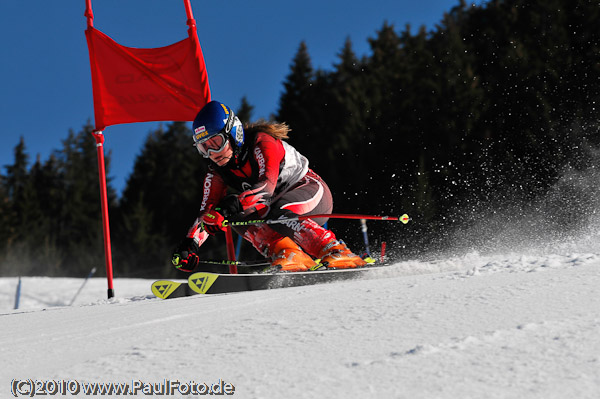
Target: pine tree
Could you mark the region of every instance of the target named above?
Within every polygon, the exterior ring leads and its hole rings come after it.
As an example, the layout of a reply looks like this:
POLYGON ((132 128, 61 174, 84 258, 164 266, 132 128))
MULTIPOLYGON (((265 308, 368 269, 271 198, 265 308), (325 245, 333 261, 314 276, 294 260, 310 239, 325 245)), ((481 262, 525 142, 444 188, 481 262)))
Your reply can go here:
POLYGON ((6 266, 19 264, 18 270, 7 271, 11 273, 28 274, 35 270, 35 266, 39 257, 39 240, 44 238, 44 216, 41 210, 41 205, 37 197, 35 183, 28 169, 28 162, 29 156, 26 152, 24 140, 22 137, 19 143, 15 148, 15 159, 14 164, 7 167, 7 182, 6 186, 8 195, 6 206, 7 213, 4 217, 8 224, 8 232, 5 247, 6 266))
POLYGON ((291 129, 290 143, 302 153, 308 156, 315 167, 319 169, 318 165, 314 165, 315 157, 310 155, 320 148, 320 144, 323 139, 319 125, 319 114, 314 112, 317 108, 314 84, 316 78, 307 47, 305 42, 301 42, 298 50, 294 58, 288 75, 284 83, 284 91, 280 98, 279 109, 276 116, 277 121, 288 123, 291 129))
MULTIPOLYGON (((417 118, 413 107, 419 104, 409 104, 406 99, 408 94, 412 94, 412 79, 417 77, 410 74, 410 66, 406 59, 408 55, 403 46, 403 38, 395 32, 393 25, 385 23, 374 38, 368 39, 372 55, 367 59, 365 89, 370 106, 367 110, 366 128, 367 142, 373 149, 377 161, 370 163, 369 174, 372 185, 379 188, 379 192, 373 194, 380 198, 379 205, 388 212, 395 212, 404 207, 404 203, 412 203, 411 197, 404 192, 407 179, 414 175, 414 165, 410 156, 404 154, 416 154, 421 148, 416 144, 418 136, 411 118, 417 118), (401 185, 404 195, 398 196, 401 185)), ((406 35, 409 36, 410 27, 406 27, 406 35)))
POLYGON ((61 252, 57 233, 60 222, 57 216, 61 214, 61 207, 60 194, 63 187, 59 175, 57 161, 54 154, 47 161, 42 164, 39 154, 29 173, 30 185, 30 216, 31 220, 25 224, 29 232, 26 241, 28 248, 35 250, 31 255, 31 273, 42 275, 59 275, 66 272, 63 262, 68 256, 61 252))
POLYGON ((11 274, 17 273, 23 275, 31 274, 40 275, 51 275, 57 273, 61 260, 56 241, 56 218, 59 201, 52 195, 57 187, 56 170, 52 168, 52 160, 42 166, 39 154, 31 170, 27 170, 28 156, 25 150, 24 140, 21 138, 20 142, 15 149, 15 163, 7 167, 8 177, 1 191, 12 194, 12 198, 6 195, 1 206, 6 210, 2 217, 6 222, 3 229, 4 265, 10 269, 10 265, 19 264, 18 270, 6 270, 11 274))
POLYGON ((4 176, 0 173, 0 270, 6 256, 6 249, 10 236, 10 208, 9 199, 6 190, 6 180, 4 176))
POLYGON ((243 124, 251 122, 252 114, 254 110, 254 106, 249 103, 247 97, 243 95, 239 108, 235 111, 237 111, 236 114, 243 124))
POLYGON ((424 156, 427 172, 431 176, 430 185, 435 191, 435 205, 438 213, 446 213, 468 188, 479 183, 472 180, 474 174, 480 174, 481 139, 477 134, 476 128, 480 122, 481 110, 486 107, 485 93, 480 84, 480 77, 475 74, 476 57, 467 44, 463 27, 467 17, 466 3, 462 1, 460 5, 444 16, 436 32, 432 33, 427 40, 427 46, 432 58, 428 74, 434 83, 435 91, 429 97, 434 100, 435 105, 430 105, 432 112, 426 119, 432 122, 425 128, 424 145, 427 150, 424 156))
POLYGON ((29 156, 26 152, 25 142, 23 137, 21 137, 19 143, 14 150, 14 164, 5 167, 7 172, 5 182, 6 193, 9 203, 9 212, 8 216, 10 229, 10 237, 8 242, 9 246, 13 243, 20 241, 27 235, 27 231, 23 227, 23 221, 25 220, 27 211, 27 204, 26 200, 29 183, 28 178, 28 164, 29 156))
POLYGON ((328 124, 327 128, 331 137, 330 142, 326 147, 328 154, 327 160, 329 164, 325 171, 328 182, 334 182, 332 191, 336 200, 342 209, 348 206, 346 199, 350 199, 354 207, 365 210, 368 203, 368 196, 372 194, 374 187, 370 183, 370 165, 377 155, 368 137, 366 120, 372 107, 363 75, 364 61, 359 60, 354 53, 351 40, 347 38, 338 56, 339 62, 334 65, 335 70, 331 73, 330 82, 327 89, 331 94, 331 103, 328 110, 328 124), (363 195, 357 196, 358 191, 363 195))
POLYGON ((306 43, 302 41, 294 58, 288 75, 284 83, 284 91, 280 99, 279 109, 277 113, 277 120, 288 122, 291 126, 300 125, 297 127, 304 127, 303 125, 307 123, 308 115, 303 110, 306 106, 307 101, 314 76, 314 72, 306 43))

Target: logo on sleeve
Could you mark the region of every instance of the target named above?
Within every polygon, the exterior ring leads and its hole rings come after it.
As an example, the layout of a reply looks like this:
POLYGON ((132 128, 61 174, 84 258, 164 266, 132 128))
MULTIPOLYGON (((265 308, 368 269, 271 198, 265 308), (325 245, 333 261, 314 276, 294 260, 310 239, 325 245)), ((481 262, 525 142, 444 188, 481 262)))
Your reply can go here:
POLYGON ((266 168, 265 163, 265 159, 263 154, 259 147, 256 147, 254 151, 255 159, 257 160, 259 168, 259 177, 262 177, 265 173, 266 168))
POLYGON ((207 204, 210 194, 210 193, 212 182, 213 175, 211 173, 207 173, 207 174, 204 181, 203 194, 203 199, 201 204, 200 211, 202 211, 206 209, 207 204))

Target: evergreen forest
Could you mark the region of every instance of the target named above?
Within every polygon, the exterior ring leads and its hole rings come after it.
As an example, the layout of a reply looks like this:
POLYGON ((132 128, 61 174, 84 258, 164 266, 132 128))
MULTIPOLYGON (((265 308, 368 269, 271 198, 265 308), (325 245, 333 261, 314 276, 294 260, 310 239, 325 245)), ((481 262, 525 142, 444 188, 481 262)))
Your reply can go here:
MULTIPOLYGON (((548 218, 548 230, 563 231, 581 226, 595 198, 588 189, 599 181, 570 185, 564 177, 599 168, 600 122, 600 3, 596 0, 491 0, 478 6, 457 0, 457 5, 443 16, 434 29, 398 27, 385 23, 368 39, 370 54, 357 56, 349 39, 342 43, 335 64, 329 69, 314 69, 307 44, 300 42, 290 66, 273 119, 291 125, 290 143, 310 160, 312 168, 326 180, 334 196, 334 212, 385 215, 409 214, 413 220, 406 226, 389 222, 368 223, 372 250, 385 240, 391 259, 409 259, 451 249, 456 243, 456 231, 487 220, 498 209, 510 209, 515 221, 526 209, 537 209, 548 218)), ((14 145, 14 158, 6 165, 0 165, 0 275, 85 276, 93 266, 105 270, 95 141, 89 121, 77 132, 71 131, 48 159, 32 158, 23 139, 14 145)), ((193 222, 202 198, 202 180, 207 167, 192 146, 189 123, 171 122, 149 133, 121 196, 108 184, 114 273, 115 277, 183 277, 170 264, 171 252, 193 222)), ((329 227, 359 253, 364 247, 358 221, 331 220, 329 227)), ((225 259, 224 238, 212 237, 202 248, 205 259, 225 259)), ((243 97, 239 104, 230 104, 244 122, 253 122, 252 97, 243 97)), ((256 252, 246 242, 241 248, 241 259, 255 259, 256 252)), ((107 172, 110 176, 110 154, 106 154, 107 172)))

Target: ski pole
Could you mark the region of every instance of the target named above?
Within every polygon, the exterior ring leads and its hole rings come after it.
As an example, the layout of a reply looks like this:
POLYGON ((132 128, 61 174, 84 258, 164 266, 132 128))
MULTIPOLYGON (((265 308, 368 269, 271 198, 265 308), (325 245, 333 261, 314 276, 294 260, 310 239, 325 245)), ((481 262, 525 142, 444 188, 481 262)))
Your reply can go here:
POLYGON ((241 226, 259 224, 270 224, 287 223, 293 221, 299 221, 307 219, 324 218, 349 219, 358 219, 388 221, 399 221, 406 225, 411 220, 409 216, 405 214, 399 217, 395 216, 378 216, 366 215, 344 214, 317 214, 315 215, 305 215, 293 217, 292 218, 259 220, 237 221, 224 221, 222 226, 241 226))
POLYGON ((247 267, 254 267, 267 266, 271 265, 271 262, 264 260, 239 261, 236 260, 199 260, 198 264, 212 265, 231 266, 231 265, 247 267))

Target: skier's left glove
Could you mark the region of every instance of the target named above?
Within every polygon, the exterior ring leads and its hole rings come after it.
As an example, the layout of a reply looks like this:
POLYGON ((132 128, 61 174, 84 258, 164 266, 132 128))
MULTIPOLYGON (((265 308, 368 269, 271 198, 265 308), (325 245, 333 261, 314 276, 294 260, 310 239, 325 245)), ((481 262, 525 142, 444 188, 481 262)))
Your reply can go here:
POLYGON ((202 221, 202 225, 205 231, 211 235, 215 235, 221 232, 226 230, 224 223, 226 220, 224 216, 219 212, 220 208, 215 208, 209 210, 203 217, 202 221))
POLYGON ((199 262, 199 258, 197 254, 199 250, 199 246, 193 238, 187 237, 181 241, 173 253, 172 260, 173 265, 178 269, 187 272, 191 272, 198 266, 199 262))

